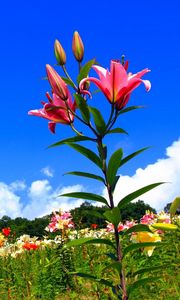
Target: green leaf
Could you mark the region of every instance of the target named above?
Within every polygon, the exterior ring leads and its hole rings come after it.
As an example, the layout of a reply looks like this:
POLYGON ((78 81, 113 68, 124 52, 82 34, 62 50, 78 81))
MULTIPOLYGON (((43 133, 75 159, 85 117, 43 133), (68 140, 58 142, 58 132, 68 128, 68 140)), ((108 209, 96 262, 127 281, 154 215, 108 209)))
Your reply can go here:
POLYGON ((82 245, 87 243, 88 241, 93 240, 95 239, 92 237, 85 237, 87 238, 83 238, 75 239, 70 241, 63 245, 65 246, 63 246, 64 248, 69 247, 73 247, 82 245))
POLYGON ((143 108, 143 106, 132 106, 128 107, 119 111, 118 116, 121 114, 126 113, 133 110, 141 108, 143 108))
POLYGON ((121 162, 120 166, 122 166, 123 165, 131 159, 133 158, 142 152, 150 148, 151 147, 146 147, 144 148, 143 148, 129 155, 121 160, 121 162))
POLYGON ((118 274, 119 272, 120 274, 122 267, 121 263, 117 261, 118 262, 113 262, 107 266, 102 270, 102 274, 103 273, 110 269, 114 269, 117 270, 118 274))
POLYGON ((75 171, 71 172, 68 172, 63 175, 73 175, 85 177, 93 179, 100 181, 105 184, 105 182, 103 178, 103 177, 90 173, 75 171))
POLYGON ((154 183, 146 186, 133 192, 126 196, 122 199, 120 201, 118 204, 118 206, 120 209, 127 204, 138 197, 154 188, 162 184, 164 184, 164 182, 160 182, 158 183, 154 183))
POLYGON ((154 271, 159 270, 163 271, 162 270, 168 266, 168 264, 164 264, 162 265, 149 267, 140 269, 133 273, 132 276, 137 276, 135 275, 143 274, 149 272, 147 273, 154 271))
POLYGON ((81 113, 82 117, 83 118, 85 122, 89 123, 90 119, 90 113, 88 107, 88 106, 85 100, 81 95, 75 94, 74 93, 75 100, 78 107, 81 113))
POLYGON ((77 79, 78 85, 82 79, 87 77, 90 70, 93 64, 94 66, 95 62, 95 59, 93 59, 89 61, 82 67, 77 79))
POLYGON ((65 83, 74 88, 75 86, 73 82, 69 79, 66 77, 61 76, 61 77, 65 83))
POLYGON ((119 128, 115 128, 107 132, 107 134, 116 133, 124 134, 128 134, 127 131, 123 130, 125 129, 119 128))
POLYGON ((130 228, 125 231, 124 234, 125 235, 135 232, 148 232, 152 233, 152 232, 149 227, 149 226, 142 224, 137 224, 130 228))
POLYGON ((100 279, 90 274, 80 273, 82 272, 70 272, 69 274, 81 277, 86 278, 95 282, 97 282, 104 285, 108 286, 112 288, 114 287, 112 283, 111 282, 104 279, 100 279))
POLYGON ((49 148, 63 145, 67 143, 74 143, 83 141, 92 140, 91 138, 84 136, 78 136, 78 135, 73 137, 65 139, 64 139, 49 146, 47 147, 49 148))
POLYGON ((102 166, 102 162, 98 156, 92 151, 87 148, 82 146, 78 144, 74 144, 66 143, 68 145, 72 148, 80 153, 96 164, 101 170, 102 166))
POLYGON ((155 223, 151 225, 153 228, 162 230, 167 231, 176 231, 178 228, 178 226, 173 224, 161 223, 155 223))
POLYGON ((108 239, 102 239, 101 237, 101 239, 89 237, 87 238, 82 238, 74 240, 72 240, 68 242, 64 245, 65 249, 66 247, 70 247, 79 246, 85 244, 103 244, 108 245, 114 248, 115 248, 114 244, 108 239))
POLYGON ((116 228, 121 220, 121 217, 119 208, 117 207, 112 208, 114 209, 109 209, 104 212, 103 214, 107 220, 111 223, 112 223, 116 228))
POLYGON ((91 200, 103 203, 108 206, 109 206, 107 200, 104 198, 102 196, 91 193, 81 192, 73 192, 71 193, 62 194, 59 196, 63 197, 67 197, 78 198, 91 200))
POLYGON ((109 160, 108 166, 107 169, 107 180, 110 185, 112 185, 114 182, 116 175, 117 172, 120 166, 122 157, 123 155, 123 151, 121 147, 120 149, 119 149, 113 153, 109 160))
POLYGON ((143 285, 143 287, 146 283, 159 280, 160 279, 162 278, 160 277, 150 277, 146 278, 140 279, 136 281, 131 285, 129 286, 127 290, 128 294, 128 295, 135 289, 143 285))
POLYGON ((106 129, 106 124, 102 116, 101 112, 97 109, 93 107, 89 107, 89 111, 92 113, 94 121, 96 128, 97 129, 99 133, 103 135, 105 133, 106 129))
POLYGON ((117 258, 115 254, 111 252, 109 253, 109 252, 104 254, 106 255, 106 256, 110 258, 116 262, 117 262, 117 258))
POLYGON ((131 251, 139 249, 146 247, 160 247, 164 245, 166 243, 158 242, 145 242, 141 243, 136 243, 128 246, 124 249, 123 253, 123 257, 128 253, 131 251))
POLYGON ((117 177, 116 175, 113 183, 111 187, 111 190, 113 194, 115 189, 115 188, 118 181, 120 177, 118 174, 117 177))
POLYGON ((171 219, 176 213, 176 211, 180 205, 180 197, 176 197, 172 203, 170 207, 170 213, 171 219))

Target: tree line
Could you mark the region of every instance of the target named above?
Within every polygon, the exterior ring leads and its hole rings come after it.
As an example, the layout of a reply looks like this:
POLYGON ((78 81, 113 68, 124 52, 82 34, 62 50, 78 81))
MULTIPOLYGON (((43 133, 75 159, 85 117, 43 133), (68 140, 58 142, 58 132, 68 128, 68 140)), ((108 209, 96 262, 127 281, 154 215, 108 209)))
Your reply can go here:
MULTIPOLYGON (((33 220, 29 220, 25 218, 19 217, 12 219, 8 216, 3 216, 0 220, 0 232, 2 228, 9 227, 11 228, 11 233, 14 237, 18 237, 24 234, 27 234, 31 236, 36 236, 40 238, 49 234, 45 231, 45 227, 50 223, 51 214, 40 218, 36 218, 33 220)), ((97 228, 102 228, 106 227, 106 221, 99 215, 103 215, 106 209, 105 207, 100 207, 92 205, 90 202, 86 201, 78 207, 70 210, 72 215, 75 226, 76 229, 87 228, 87 227, 91 228, 93 224, 97 224, 97 228)), ((129 203, 122 212, 122 222, 133 219, 139 221, 142 216, 144 215, 146 210, 150 210, 151 212, 156 213, 155 209, 154 209, 149 205, 144 203, 144 202, 140 200, 134 203, 129 203)))

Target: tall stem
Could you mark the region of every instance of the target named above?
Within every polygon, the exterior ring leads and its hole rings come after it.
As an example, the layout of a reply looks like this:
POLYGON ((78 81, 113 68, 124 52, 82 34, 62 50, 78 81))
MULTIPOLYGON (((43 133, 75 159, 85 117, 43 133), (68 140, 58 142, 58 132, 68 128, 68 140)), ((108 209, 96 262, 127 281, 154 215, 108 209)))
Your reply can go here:
MULTIPOLYGON (((106 157, 104 154, 103 144, 102 139, 104 138, 100 137, 99 138, 97 141, 102 157, 103 165, 103 172, 105 179, 109 200, 111 210, 112 209, 114 208, 114 204, 113 193, 111 185, 109 185, 107 178, 107 168, 106 157)), ((115 227, 115 231, 114 233, 116 245, 116 249, 117 261, 121 263, 122 266, 122 259, 123 257, 122 253, 122 249, 121 242, 119 236, 118 229, 119 228, 115 227)), ((126 283, 125 276, 124 272, 123 267, 121 267, 121 271, 119 275, 120 279, 120 284, 122 292, 122 300, 128 300, 127 292, 126 287, 126 283)))

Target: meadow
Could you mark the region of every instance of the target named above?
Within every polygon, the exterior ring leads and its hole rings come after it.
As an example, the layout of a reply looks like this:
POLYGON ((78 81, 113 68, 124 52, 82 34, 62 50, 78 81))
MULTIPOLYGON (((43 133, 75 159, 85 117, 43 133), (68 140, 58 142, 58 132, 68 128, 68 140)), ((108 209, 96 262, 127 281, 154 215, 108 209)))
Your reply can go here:
MULTIPOLYGON (((112 260, 114 255, 110 245, 100 244, 85 244, 70 247, 70 243, 85 238, 97 238, 113 240, 113 229, 109 223, 106 228, 98 229, 95 223, 89 228, 75 230, 74 225, 72 228, 72 221, 69 217, 68 219, 56 223, 56 231, 53 227, 55 223, 51 221, 46 229, 48 235, 41 240, 36 237, 31 237, 27 235, 23 235, 15 239, 12 243, 12 232, 7 228, 3 229, 0 238, 0 299, 5 300, 13 299, 20 300, 40 299, 47 300, 52 299, 56 300, 61 299, 119 299, 116 293, 118 286, 117 278, 118 268, 111 267, 112 260), (51 232, 57 231, 53 239, 51 232)), ((160 299, 175 300, 180 298, 180 289, 177 283, 180 281, 179 266, 180 259, 179 252, 179 239, 180 235, 178 230, 171 230, 166 232, 160 231, 161 242, 155 247, 135 249, 128 252, 124 259, 124 266, 126 270, 126 277, 127 285, 133 287, 129 296, 130 300, 142 299, 147 300, 153 299, 162 300, 160 299)), ((127 222, 119 225, 119 235, 122 235, 137 222, 127 222)), ((123 238, 123 249, 136 244, 133 240, 132 233, 123 238)), ((162 225, 167 221, 168 215, 164 213, 160 215, 162 225)), ((147 217, 153 215, 148 213, 140 220, 148 222, 147 217)), ((176 217, 176 224, 179 224, 179 217, 176 217)))

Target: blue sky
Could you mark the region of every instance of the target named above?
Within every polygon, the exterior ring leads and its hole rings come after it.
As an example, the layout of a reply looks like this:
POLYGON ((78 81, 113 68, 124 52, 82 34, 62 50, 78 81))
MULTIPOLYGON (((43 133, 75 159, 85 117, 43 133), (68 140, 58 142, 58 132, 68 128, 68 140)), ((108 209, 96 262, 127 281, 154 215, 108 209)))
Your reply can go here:
MULTIPOLYGON (((55 199, 55 195, 64 188, 80 185, 80 189, 96 192, 102 192, 102 187, 98 187, 96 182, 68 176, 61 176, 65 172, 73 170, 95 170, 93 166, 70 149, 62 147, 47 150, 47 146, 73 133, 65 126, 58 125, 56 135, 52 135, 48 130, 46 120, 28 116, 27 112, 31 109, 40 108, 40 101, 45 99, 45 92, 51 89, 47 81, 41 80, 45 75, 45 64, 55 65, 56 61, 53 52, 54 39, 59 39, 67 53, 67 68, 75 79, 77 68, 71 49, 73 31, 78 30, 83 40, 85 47, 85 61, 95 57, 102 66, 107 68, 112 58, 119 59, 123 53, 130 63, 129 69, 134 73, 148 67, 152 71, 144 77, 152 82, 152 89, 148 94, 141 85, 132 95, 129 105, 146 105, 145 109, 132 112, 123 116, 120 125, 129 132, 129 136, 115 136, 108 140, 111 152, 119 147, 123 147, 126 155, 144 146, 154 146, 150 150, 135 159, 120 171, 123 176, 127 175, 130 180, 134 179, 138 168, 142 169, 145 173, 149 165, 153 165, 158 178, 162 175, 172 183, 159 197, 162 203, 146 199, 159 210, 175 196, 179 193, 178 185, 172 186, 180 172, 178 156, 180 132, 179 117, 179 76, 180 63, 179 59, 180 47, 179 33, 180 25, 179 18, 180 6, 179 1, 131 1, 92 1, 88 2, 80 1, 67 2, 63 1, 35 1, 27 2, 21 1, 1 3, 1 30, 0 34, 1 50, 1 94, 2 112, 0 120, 0 134, 1 138, 0 157, 0 216, 7 214, 13 217, 19 214, 32 218, 53 208, 51 198, 55 199), (160 171, 156 163, 161 159, 167 166, 160 171), (167 147, 173 155, 167 156, 167 147), (32 194, 33 187, 36 195, 32 194), (39 204, 39 198, 43 201, 39 204), (46 210, 42 210, 43 204, 46 210), (29 213, 24 212, 29 209, 29 213)), ((101 109, 106 114, 106 100, 102 94, 93 100, 101 109)), ((73 200, 68 199, 64 205, 64 200, 59 200, 54 205, 68 207, 75 205, 73 200)), ((147 174, 147 179, 154 183, 154 171, 147 174)))

